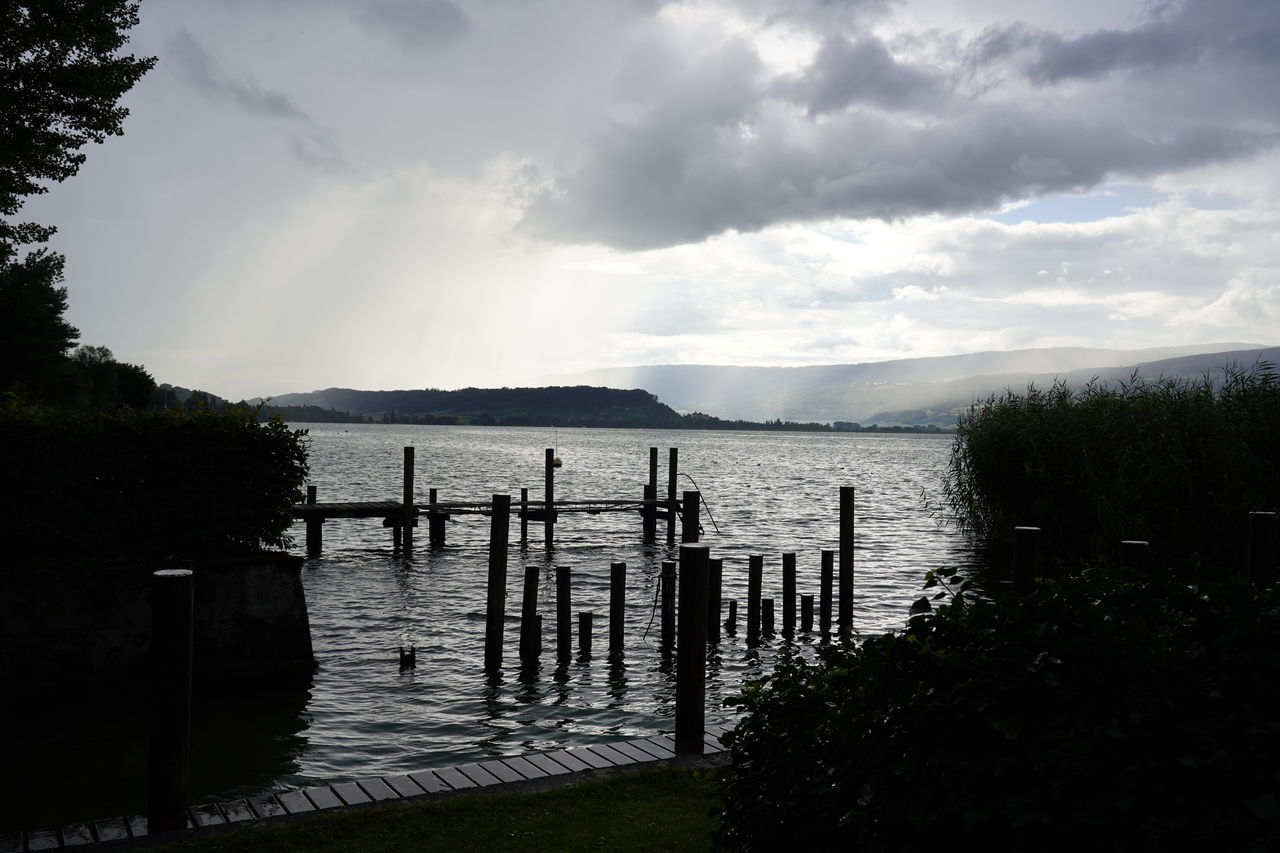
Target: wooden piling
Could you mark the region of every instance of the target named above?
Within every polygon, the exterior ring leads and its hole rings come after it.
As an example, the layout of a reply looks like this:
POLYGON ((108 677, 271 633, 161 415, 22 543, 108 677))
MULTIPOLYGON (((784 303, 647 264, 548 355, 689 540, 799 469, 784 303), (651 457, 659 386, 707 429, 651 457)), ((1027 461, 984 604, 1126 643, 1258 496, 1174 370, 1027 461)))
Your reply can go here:
POLYGON ((699 539, 700 492, 694 491, 684 491, 682 498, 681 521, 682 543, 697 543, 699 539))
POLYGON ((675 748, 678 755, 701 755, 704 749, 705 722, 706 624, 709 551, 706 546, 683 544, 680 549, 679 597, 681 609, 676 657, 675 748))
POLYGON ((152 576, 152 631, 151 648, 152 694, 148 771, 148 826, 151 834, 186 828, 189 791, 189 763, 191 696, 193 600, 193 573, 189 568, 155 571, 152 576))
POLYGON ((557 615, 557 661, 564 662, 570 660, 572 655, 572 632, 571 619, 570 568, 566 566, 556 566, 555 572, 556 580, 557 615))
POLYGON ((520 545, 522 549, 527 548, 528 540, 528 487, 521 488, 520 507, 520 545))
POLYGON ((648 484, 654 486, 656 495, 656 489, 658 482, 658 447, 649 447, 649 471, 648 484))
MULTIPOLYGON (((306 520, 306 545, 307 555, 311 557, 319 556, 322 550, 322 527, 325 519, 314 516, 308 516, 306 520)), ((317 504, 317 486, 308 484, 306 504, 313 505, 317 504)))
POLYGON ((609 649, 611 655, 620 655, 624 651, 625 601, 626 562, 615 562, 611 565, 610 580, 610 602, 609 625, 610 632, 609 649))
POLYGON ((675 544, 675 530, 677 514, 677 500, 678 448, 669 448, 668 477, 667 502, 668 523, 667 530, 667 544, 670 546, 675 544))
POLYGON ((725 630, 728 635, 735 636, 737 629, 737 599, 730 599, 728 602, 728 617, 725 622, 725 630))
POLYGON ((1020 526, 1014 528, 1013 582, 1014 590, 1017 595, 1022 596, 1030 593, 1034 586, 1034 580, 1038 575, 1039 571, 1041 527, 1020 526))
POLYGON ((592 634, 593 612, 584 611, 579 613, 579 654, 580 658, 585 659, 590 658, 592 649, 592 634))
POLYGON ((839 489, 839 599, 838 603, 839 627, 842 633, 850 633, 853 629, 854 548, 855 517, 854 512, 854 487, 846 486, 839 489))
POLYGON ((413 530, 416 520, 415 492, 414 487, 415 466, 414 461, 415 447, 406 445, 403 449, 403 478, 402 489, 403 521, 402 546, 407 552, 413 549, 413 530))
POLYGON ((429 509, 428 514, 428 527, 429 547, 434 548, 442 548, 446 543, 446 530, 447 516, 443 513, 437 511, 436 506, 438 502, 438 489, 430 488, 428 494, 429 509))
POLYGON ((774 602, 774 598, 763 598, 761 602, 761 635, 764 637, 772 637, 775 635, 774 602))
POLYGON ((811 595, 803 595, 800 597, 801 603, 801 632, 805 634, 811 634, 813 629, 814 603, 814 597, 811 595))
POLYGON ((510 495, 494 494, 492 498, 488 569, 485 650, 485 671, 493 673, 502 667, 502 650, 505 625, 505 605, 507 581, 510 503, 510 495))
POLYGON ((761 616, 760 610, 763 567, 763 555, 749 555, 748 576, 747 625, 747 638, 748 646, 753 646, 757 644, 760 638, 761 616))
POLYGON ((782 553, 782 593, 783 599, 782 632, 784 639, 793 639, 795 634, 796 618, 796 554, 792 552, 782 553))
POLYGON ((525 567, 522 606, 520 646, 520 659, 527 664, 536 661, 541 651, 541 634, 537 611, 537 597, 540 572, 537 566, 529 566, 525 567))
POLYGON ((676 627, 675 622, 675 612, 677 584, 676 565, 675 561, 663 561, 661 565, 660 582, 660 612, 661 628, 660 641, 662 646, 669 649, 674 644, 676 627))
POLYGON ((645 544, 656 544, 657 513, 656 500, 656 486, 652 484, 644 485, 644 507, 642 511, 642 539, 645 544))
POLYGON ((1249 578, 1256 587, 1269 587, 1274 580, 1277 531, 1277 514, 1273 512, 1256 512, 1249 512, 1246 563, 1249 578))
POLYGON ((721 626, 720 616, 722 609, 722 593, 723 559, 719 558, 708 558, 708 594, 707 625, 707 641, 712 644, 716 644, 720 642, 721 626))
POLYGON ((821 550, 821 557, 819 607, 819 632, 825 636, 831 634, 832 620, 832 601, 835 554, 834 550, 821 550))
POLYGON ((554 448, 546 448, 545 453, 544 478, 544 545, 547 550, 553 549, 555 516, 554 503, 555 490, 554 485, 554 448))
POLYGON ((1137 570, 1145 574, 1149 573, 1151 561, 1149 541, 1141 540, 1127 540, 1120 543, 1121 564, 1137 570))

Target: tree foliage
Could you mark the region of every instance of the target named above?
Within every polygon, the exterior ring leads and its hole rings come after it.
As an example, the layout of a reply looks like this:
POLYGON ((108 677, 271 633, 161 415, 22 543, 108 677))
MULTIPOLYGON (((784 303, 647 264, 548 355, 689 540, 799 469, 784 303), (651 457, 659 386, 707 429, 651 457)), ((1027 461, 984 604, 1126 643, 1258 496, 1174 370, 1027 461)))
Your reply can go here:
POLYGON ((16 261, 0 242, 0 391, 25 391, 47 399, 64 400, 73 392, 71 373, 65 357, 66 351, 76 343, 79 332, 62 317, 67 307, 67 289, 61 286, 64 257, 43 249, 28 253, 21 261, 16 261))
POLYGON ((110 135, 120 135, 128 111, 117 102, 156 61, 122 54, 128 30, 138 23, 138 3, 125 0, 0 0, 0 147, 0 218, 0 242, 16 244, 44 241, 53 229, 29 224, 12 225, 7 219, 17 213, 26 197, 48 191, 47 183, 63 181, 76 173, 87 156, 79 150, 91 142, 101 143, 110 135))

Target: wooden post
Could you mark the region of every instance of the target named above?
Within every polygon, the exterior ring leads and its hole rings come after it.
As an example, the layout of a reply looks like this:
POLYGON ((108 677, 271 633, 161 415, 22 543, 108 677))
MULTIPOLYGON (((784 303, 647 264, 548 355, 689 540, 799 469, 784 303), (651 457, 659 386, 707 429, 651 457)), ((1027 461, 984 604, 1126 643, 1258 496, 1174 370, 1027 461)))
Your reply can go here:
POLYGON ((1041 527, 1018 526, 1014 530, 1013 583, 1015 593, 1020 596, 1028 594, 1032 591, 1038 572, 1041 527))
POLYGON ((749 555, 748 578, 747 623, 747 641, 749 647, 754 647, 760 639, 760 629, 761 623, 760 606, 763 566, 763 555, 749 555))
POLYGON ((840 632, 849 633, 853 631, 853 619, 854 555, 853 551, 855 523, 854 508, 854 487, 840 487, 839 522, 839 599, 838 603, 840 632))
POLYGON ((723 558, 709 558, 708 563, 708 584, 707 639, 709 643, 717 645, 720 641, 721 625, 720 616, 722 608, 722 592, 723 558))
POLYGON ((438 490, 434 488, 429 488, 429 501, 428 524, 429 546, 433 548, 440 548, 446 544, 446 528, 447 516, 437 510, 438 498, 438 490))
POLYGON ((801 629, 802 633, 808 634, 812 632, 813 626, 813 611, 814 599, 812 595, 803 595, 800 597, 801 603, 801 629))
POLYGON ((1273 512, 1259 512, 1249 512, 1248 529, 1248 541, 1246 559, 1248 575, 1254 585, 1260 587, 1269 587, 1274 579, 1277 532, 1277 514, 1273 512))
POLYGON ((592 630, 593 612, 584 611, 579 613, 579 654, 582 659, 590 658, 592 647, 592 630))
POLYGON ((676 563, 672 561, 663 561, 661 565, 660 582, 660 615, 661 627, 660 642, 662 647, 670 649, 675 640, 675 630, 676 580, 676 563))
POLYGON ((679 598, 681 608, 676 658, 675 751, 681 755, 698 755, 703 753, 705 729, 706 634, 708 567, 708 550, 706 546, 683 544, 680 549, 679 598))
POLYGON ((774 598, 764 598, 761 602, 761 634, 765 637, 773 637, 775 633, 774 627, 775 623, 774 618, 774 598))
POLYGON ((642 537, 644 544, 656 544, 657 513, 656 500, 656 485, 649 484, 644 487, 644 507, 642 513, 642 537))
POLYGON ((557 630, 557 661, 564 662, 570 660, 572 655, 572 640, 570 580, 570 568, 566 566, 556 566, 557 630))
POLYGON ((1120 543, 1121 563, 1126 566, 1137 570, 1146 574, 1150 572, 1151 559, 1149 542, 1141 540, 1125 540, 1120 543))
POLYGON ((414 461, 415 447, 406 445, 403 449, 403 458, 404 462, 403 473, 402 506, 403 506, 402 539, 403 548, 407 551, 412 550, 413 544, 413 530, 416 519, 416 507, 414 501, 414 481, 415 469, 414 461))
POLYGON ((677 512, 677 498, 678 448, 669 448, 667 503, 668 520, 667 533, 667 546, 675 545, 675 531, 677 512))
POLYGON ((523 592, 521 624, 520 655, 522 662, 528 664, 536 661, 541 651, 541 631, 537 611, 537 597, 539 578, 539 569, 535 566, 526 566, 525 571, 523 592))
POLYGON ((819 630, 824 636, 830 634, 832 623, 832 594, 835 554, 834 550, 821 550, 821 567, 819 601, 819 630))
POLYGON ((544 546, 548 550, 553 549, 555 516, 554 501, 554 449, 549 448, 545 450, 544 481, 544 546))
POLYGON ((521 488, 520 509, 520 545, 522 549, 527 548, 528 540, 528 487, 521 488))
POLYGON ((682 543, 697 543, 699 539, 700 492, 695 491, 684 491, 683 495, 681 517, 682 543))
POLYGON ((728 601, 728 617, 725 623, 725 630, 728 635, 735 636, 737 628, 737 602, 735 598, 728 601))
POLYGON ((658 447, 649 447, 649 471, 648 484, 655 488, 655 495, 658 479, 658 447))
POLYGON ((148 774, 148 827, 151 834, 186 828, 189 790, 189 763, 191 696, 193 599, 193 573, 189 568, 155 571, 152 576, 152 629, 151 648, 152 694, 148 774))
POLYGON ((502 667, 502 650, 505 625, 505 605, 507 581, 510 495, 494 494, 492 498, 488 569, 485 651, 485 671, 493 673, 502 667))
MULTIPOLYGON (((306 550, 309 557, 319 556, 322 550, 322 527, 324 520, 317 516, 308 516, 306 520, 306 550)), ((314 506, 317 502, 317 486, 308 484, 306 504, 314 506)))
POLYGON ((616 562, 611 564, 610 581, 610 612, 609 619, 610 637, 609 646, 611 655, 622 655, 624 646, 626 562, 616 562))
POLYGON ((782 589, 783 601, 782 632, 785 639, 791 639, 795 636, 796 616, 796 554, 792 552, 782 554, 782 589))

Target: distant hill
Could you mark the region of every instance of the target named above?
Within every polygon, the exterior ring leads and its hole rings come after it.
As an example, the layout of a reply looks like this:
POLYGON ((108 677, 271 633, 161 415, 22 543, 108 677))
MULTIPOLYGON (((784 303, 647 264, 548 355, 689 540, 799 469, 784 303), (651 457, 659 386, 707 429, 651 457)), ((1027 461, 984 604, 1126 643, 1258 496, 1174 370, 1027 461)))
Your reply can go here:
POLYGON ((725 367, 698 365, 672 365, 602 369, 557 378, 561 381, 579 381, 599 385, 643 387, 679 412, 701 411, 728 419, 879 423, 884 424, 954 424, 955 416, 973 402, 1008 389, 1024 389, 1028 383, 1047 385, 1059 376, 1081 384, 1094 376, 1109 381, 1128 378, 1135 370, 1149 379, 1159 375, 1198 376, 1232 363, 1246 367, 1258 360, 1280 361, 1280 350, 1259 345, 1226 343, 1136 350, 1060 348, 981 353, 857 364, 801 367, 725 367))
POLYGON ((266 404, 288 418, 292 415, 301 420, 331 420, 323 414, 329 410, 358 418, 386 422, 448 424, 497 424, 521 426, 678 427, 682 421, 681 416, 645 390, 555 386, 544 388, 465 389, 449 391, 435 389, 379 391, 333 388, 307 393, 291 393, 269 398, 266 404))

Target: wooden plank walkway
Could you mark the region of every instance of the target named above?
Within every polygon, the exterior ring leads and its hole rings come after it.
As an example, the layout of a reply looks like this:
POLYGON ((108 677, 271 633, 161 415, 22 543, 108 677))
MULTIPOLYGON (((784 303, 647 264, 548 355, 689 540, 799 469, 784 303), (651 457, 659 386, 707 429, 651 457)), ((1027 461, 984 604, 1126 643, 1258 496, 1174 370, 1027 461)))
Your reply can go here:
MULTIPOLYGON (((191 806, 188 810, 188 832, 232 824, 239 825, 275 818, 312 814, 373 803, 433 799, 488 789, 499 790, 537 780, 559 779, 568 782, 593 775, 598 771, 618 768, 641 769, 646 765, 676 758, 673 736, 659 735, 630 741, 597 744, 467 764, 286 791, 191 806)), ((0 853, 23 853, 145 838, 148 834, 146 817, 126 816, 80 822, 28 832, 0 833, 0 853)), ((704 736, 704 755, 713 756, 725 752, 719 738, 729 727, 711 725, 704 736)), ((172 833, 174 842, 185 834, 172 833)))
MULTIPOLYGON (((291 509, 294 519, 381 518, 403 518, 404 504, 398 501, 364 501, 360 502, 336 502, 292 505, 291 509)), ((570 513, 598 514, 604 512, 641 512, 647 504, 662 509, 669 507, 670 501, 645 501, 641 499, 603 499, 575 501, 554 501, 553 506, 557 514, 570 513)), ((413 511, 420 515, 440 514, 451 515, 477 515, 488 516, 492 514, 491 501, 478 502, 454 502, 429 504, 413 503, 413 511)), ((527 512, 531 514, 545 512, 545 501, 529 500, 527 512)), ((520 502, 516 501, 511 504, 513 517, 519 517, 520 502)))

